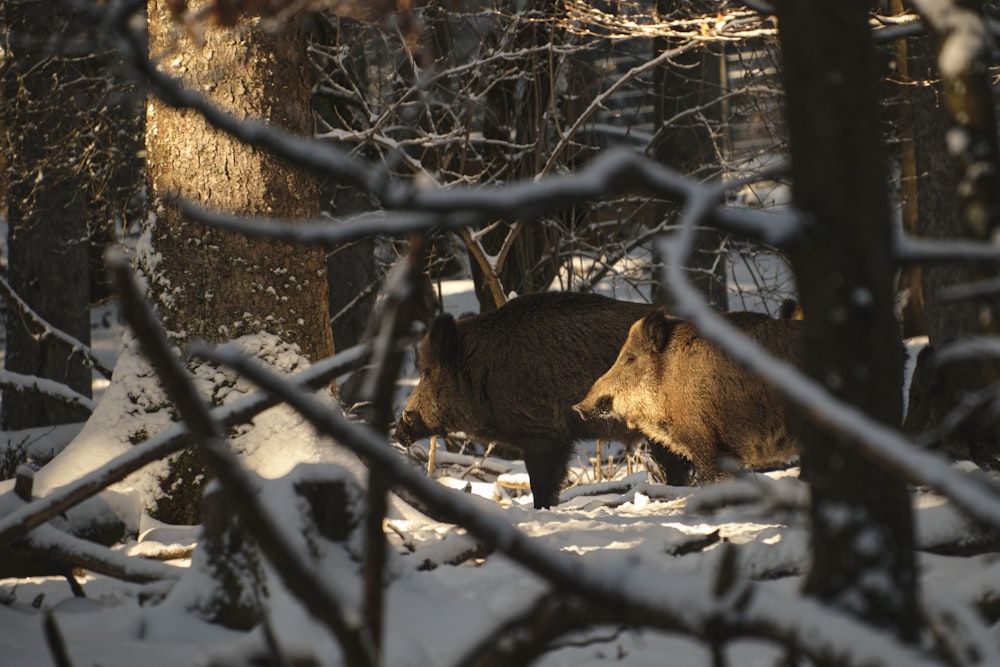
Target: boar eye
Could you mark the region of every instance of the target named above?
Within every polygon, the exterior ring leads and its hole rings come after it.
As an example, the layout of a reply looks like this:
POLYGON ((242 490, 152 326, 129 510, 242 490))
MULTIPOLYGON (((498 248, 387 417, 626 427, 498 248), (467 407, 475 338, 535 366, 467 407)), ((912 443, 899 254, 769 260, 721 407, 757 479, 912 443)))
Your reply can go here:
POLYGON ((636 356, 632 354, 628 354, 624 359, 624 363, 627 364, 631 364, 635 362, 636 360, 636 356))

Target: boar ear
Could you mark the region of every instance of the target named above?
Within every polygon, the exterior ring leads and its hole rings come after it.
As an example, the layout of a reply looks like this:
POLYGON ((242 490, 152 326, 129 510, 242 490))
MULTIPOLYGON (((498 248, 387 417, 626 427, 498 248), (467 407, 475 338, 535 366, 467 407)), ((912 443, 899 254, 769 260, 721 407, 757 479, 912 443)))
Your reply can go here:
POLYGON ((435 318, 432 323, 428 335, 430 348, 435 358, 443 362, 449 362, 458 358, 460 341, 459 334, 454 318, 451 314, 444 314, 435 318))
POLYGON ((663 352, 666 348, 670 340, 674 328, 662 310, 655 310, 646 315, 642 323, 642 331, 657 353, 663 352))

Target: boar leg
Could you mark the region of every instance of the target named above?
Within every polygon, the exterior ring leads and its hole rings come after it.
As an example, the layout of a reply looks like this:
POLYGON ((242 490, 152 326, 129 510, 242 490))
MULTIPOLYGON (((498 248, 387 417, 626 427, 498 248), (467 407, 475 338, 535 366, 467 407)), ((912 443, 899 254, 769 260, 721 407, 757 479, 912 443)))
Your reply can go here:
POLYGON ((534 506, 537 509, 549 508, 558 504, 560 491, 567 474, 569 460, 572 450, 572 444, 549 441, 536 441, 524 444, 524 459, 533 496, 534 506))
POLYGON ((665 484, 672 486, 689 486, 691 482, 691 461, 675 453, 659 442, 650 441, 650 451, 654 461, 660 469, 665 484))

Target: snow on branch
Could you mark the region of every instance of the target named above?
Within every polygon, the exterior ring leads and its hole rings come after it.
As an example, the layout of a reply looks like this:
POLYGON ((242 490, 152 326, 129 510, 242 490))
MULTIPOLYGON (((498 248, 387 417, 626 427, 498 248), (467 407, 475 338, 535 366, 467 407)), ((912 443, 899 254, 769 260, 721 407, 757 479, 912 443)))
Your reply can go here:
POLYGON ((902 264, 921 264, 957 262, 1000 262, 1000 249, 993 243, 967 240, 924 239, 903 234, 894 243, 894 258, 902 264))
POLYGON ((48 338, 60 341, 72 350, 72 354, 79 354, 86 365, 93 368, 107 379, 111 379, 113 372, 96 355, 89 346, 85 345, 78 340, 49 323, 36 312, 18 295, 4 278, 0 276, 0 295, 7 303, 11 310, 16 312, 27 328, 37 330, 31 335, 40 342, 48 338))
MULTIPOLYGON (((573 174, 546 177, 534 182, 524 182, 505 187, 459 187, 439 189, 392 177, 381 163, 371 163, 350 154, 329 143, 301 137, 260 121, 239 119, 217 107, 199 93, 185 88, 181 82, 159 71, 148 58, 140 35, 128 27, 132 11, 126 3, 112 11, 93 10, 119 36, 118 47, 126 61, 144 77, 153 92, 168 105, 197 111, 211 125, 241 141, 356 188, 378 200, 385 209, 410 212, 368 215, 343 223, 307 223, 252 225, 228 215, 205 211, 188 204, 183 210, 184 214, 207 224, 268 236, 310 242, 341 243, 377 234, 397 234, 425 230, 438 226, 455 229, 499 219, 510 220, 537 217, 583 201, 598 201, 635 192, 684 202, 699 185, 672 170, 625 150, 607 150, 573 174)), ((754 237, 770 245, 781 246, 798 231, 798 219, 794 214, 741 211, 720 207, 709 216, 710 223, 721 229, 754 237)))
MULTIPOLYGON (((0 549, 24 536, 30 531, 119 481, 148 464, 161 459, 189 445, 189 432, 182 421, 173 425, 88 474, 0 518, 0 549)), ((361 346, 348 349, 331 358, 315 363, 289 380, 300 390, 314 390, 327 385, 336 378, 357 367, 363 361, 365 350, 361 346)), ((212 410, 212 418, 227 428, 250 421, 253 417, 278 403, 276 398, 264 392, 258 392, 212 410)))
POLYGON ((653 564, 630 563, 624 568, 591 567, 572 554, 552 549, 523 533, 501 516, 485 512, 466 497, 437 483, 409 464, 375 432, 340 415, 235 350, 201 345, 192 346, 192 355, 232 367, 260 387, 279 396, 299 412, 320 431, 357 453, 369 466, 388 476, 395 487, 404 487, 449 521, 460 525, 490 549, 501 552, 530 571, 550 582, 556 592, 577 595, 598 607, 617 611, 615 622, 679 632, 707 639, 718 633, 766 638, 791 646, 820 665, 926 665, 939 664, 884 634, 808 599, 790 597, 742 580, 730 582, 719 596, 712 592, 720 590, 713 578, 665 572, 653 564))
MULTIPOLYGON (((458 229, 478 226, 497 219, 514 220, 535 218, 557 212, 582 201, 605 201, 628 194, 645 194, 680 202, 686 201, 706 187, 674 171, 625 149, 611 149, 601 153, 580 169, 570 174, 548 176, 537 181, 517 182, 513 184, 447 188, 412 188, 407 197, 398 201, 401 210, 366 214, 337 222, 326 219, 313 221, 283 221, 271 219, 249 219, 209 210, 189 202, 181 203, 184 216, 207 225, 262 237, 306 243, 340 244, 380 234, 400 234, 439 228, 458 229)), ((779 247, 789 244, 798 233, 800 219, 794 212, 767 212, 718 206, 709 212, 705 221, 715 228, 756 239, 768 245, 779 247)), ((724 183, 724 189, 738 188, 747 182, 744 178, 724 183)))
POLYGON ((299 537, 282 517, 276 516, 258 492, 258 486, 227 445, 222 427, 199 397, 192 378, 180 359, 173 354, 170 342, 132 274, 127 258, 120 252, 108 255, 108 261, 120 299, 122 310, 167 393, 185 422, 207 465, 228 496, 243 525, 253 535, 261 550, 276 569, 285 585, 317 620, 324 624, 339 641, 347 664, 363 667, 374 663, 374 645, 368 629, 350 617, 328 581, 297 546, 299 537))
POLYGON ((5 557, 13 555, 23 558, 44 558, 66 563, 72 566, 81 567, 93 572, 113 577, 124 581, 145 582, 180 579, 183 569, 154 560, 127 556, 103 546, 71 535, 50 526, 42 526, 31 533, 23 542, 0 553, 5 557))
POLYGON ((64 405, 82 409, 89 413, 93 412, 96 406, 93 400, 73 390, 64 384, 57 381, 36 376, 24 375, 0 368, 0 386, 10 391, 21 393, 37 393, 53 399, 64 405))

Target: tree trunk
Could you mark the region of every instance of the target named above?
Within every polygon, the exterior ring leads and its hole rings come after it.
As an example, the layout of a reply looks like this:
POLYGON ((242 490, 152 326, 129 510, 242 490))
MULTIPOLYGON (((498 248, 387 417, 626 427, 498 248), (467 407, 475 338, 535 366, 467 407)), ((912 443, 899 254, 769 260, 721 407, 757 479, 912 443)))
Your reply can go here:
MULTIPOLYGON (((167 330, 179 345, 194 339, 220 341, 264 330, 298 346, 306 357, 314 361, 332 354, 333 348, 328 308, 325 257, 322 248, 259 239, 206 228, 183 217, 170 197, 177 196, 208 207, 248 216, 306 218, 318 215, 318 188, 307 174, 208 126, 198 113, 174 110, 153 100, 148 109, 146 142, 151 214, 145 234, 150 244, 139 262, 167 330)), ((242 19, 233 30, 206 25, 199 45, 169 17, 168 0, 150 0, 148 8, 150 52, 161 68, 237 117, 258 118, 299 134, 313 133, 305 34, 293 20, 265 32, 254 19, 242 19)), ((198 521, 200 462, 190 455, 181 457, 162 485, 167 491, 161 506, 174 508, 156 516, 165 521, 192 523, 198 521), (185 492, 178 502, 169 502, 177 488, 185 492)), ((188 3, 195 13, 200 6, 188 3)))
MULTIPOLYGON (((680 54, 656 72, 655 99, 656 134, 651 150, 653 159, 697 180, 711 175, 702 172, 706 166, 717 163, 715 140, 706 120, 720 121, 721 106, 713 103, 722 93, 721 83, 720 56, 704 46, 680 54)), ((709 229, 698 231, 688 262, 689 280, 705 297, 707 303, 718 310, 728 311, 726 281, 726 255, 724 251, 724 236, 709 229)), ((654 225, 678 216, 679 208, 673 203, 660 203, 654 209, 654 225)), ((676 11, 690 12, 689 7, 678 11, 676 0, 658 0, 657 7, 661 16, 668 16, 676 11)), ((672 299, 656 281, 654 285, 654 301, 670 306, 672 299)), ((676 38, 656 39, 654 54, 678 46, 676 38)), ((698 6, 699 13, 711 14, 711 7, 698 6)), ((655 258, 658 265, 663 260, 655 258)))
MULTIPOLYGON (((378 241, 372 237, 327 249, 327 278, 329 294, 329 307, 335 349, 343 350, 358 344, 372 315, 382 282, 383 273, 377 259, 378 241)), ((321 132, 337 129, 348 130, 363 126, 369 119, 362 117, 360 110, 345 102, 334 92, 341 86, 348 89, 354 84, 364 88, 369 84, 366 35, 355 19, 321 15, 316 20, 314 35, 321 47, 335 45, 346 52, 342 62, 328 63, 321 50, 313 65, 319 77, 327 79, 313 89, 313 108, 319 119, 321 132)), ((321 209, 341 219, 373 209, 373 204, 367 194, 355 188, 340 184, 332 179, 325 179, 320 185, 321 209)), ((344 145, 343 150, 351 150, 352 146, 344 145)))
MULTIPOLYGON (((1000 152, 998 148, 994 93, 988 68, 990 45, 988 30, 978 34, 986 22, 982 7, 974 4, 940 3, 931 6, 915 2, 931 37, 914 40, 919 48, 917 74, 930 81, 940 76, 934 87, 917 88, 924 103, 915 106, 917 162, 922 168, 918 188, 920 204, 919 230, 922 237, 937 239, 966 238, 988 243, 993 241, 1000 223, 1000 152), (956 45, 968 61, 955 57, 956 45)), ((940 442, 947 453, 971 458, 981 465, 994 466, 1000 453, 1000 419, 989 402, 969 410, 970 398, 1000 380, 1000 363, 995 357, 982 356, 923 370, 933 376, 933 395, 928 396, 927 428, 941 427, 955 413, 966 413, 957 423, 950 423, 940 442)), ((1000 301, 991 287, 974 298, 956 299, 944 297, 942 290, 957 285, 997 280, 997 263, 972 265, 968 263, 922 267, 929 340, 937 348, 974 335, 996 335, 1000 329, 1000 301)))
MULTIPOLYGON (((873 49, 867 21, 869 4, 861 1, 779 0, 777 6, 791 150, 794 203, 810 216, 790 253, 804 313, 804 361, 807 372, 842 400, 855 404, 883 423, 899 425, 902 349, 892 304, 894 300, 891 231, 873 49)), ((804 591, 829 604, 889 630, 906 641, 917 641, 919 618, 912 520, 906 484, 864 458, 856 445, 803 420, 800 430, 803 476, 811 486, 812 560, 804 591)))
MULTIPOLYGON (((929 107, 935 107, 934 90, 913 83, 920 78, 920 70, 926 70, 927 47, 922 44, 923 39, 915 40, 900 39, 888 46, 895 69, 894 74, 885 78, 893 119, 898 124, 898 148, 900 212, 902 227, 907 234, 919 235, 921 204, 919 195, 920 181, 925 181, 933 165, 918 161, 917 137, 927 129, 923 122, 916 123, 917 114, 925 115, 929 107), (911 69, 917 76, 911 76, 911 69)), ((896 291, 905 297, 901 311, 901 325, 904 338, 927 334, 921 267, 917 265, 901 267, 896 291)), ((896 16, 906 11, 902 0, 888 0, 886 9, 896 16)))
MULTIPOLYGON (((498 143, 486 150, 495 183, 507 183, 522 179, 530 179, 542 170, 548 147, 546 114, 550 111, 555 83, 552 79, 549 54, 530 53, 504 62, 503 78, 490 88, 486 96, 486 111, 483 130, 484 138, 498 143), (534 150, 523 150, 514 146, 535 146, 534 150)), ((556 274, 552 264, 540 260, 551 252, 552 240, 546 226, 533 221, 520 227, 509 253, 498 270, 498 276, 505 295, 511 293, 526 294, 546 289, 556 274)), ((514 15, 514 26, 504 23, 496 25, 498 39, 503 40, 505 48, 531 50, 556 40, 555 27, 547 20, 527 20, 527 17, 550 16, 559 10, 544 0, 529 0, 524 8, 514 15), (514 38, 506 37, 506 31, 514 31, 514 38)), ((485 281, 479 265, 473 256, 470 262, 478 299, 483 312, 500 306, 485 281)), ((511 229, 511 225, 501 225, 498 229, 484 236, 481 242, 488 255, 498 255, 511 229)))
MULTIPOLYGON (((314 361, 332 353, 332 337, 329 324, 324 252, 319 248, 257 239, 211 229, 186 220, 168 197, 177 196, 207 206, 248 216, 306 218, 318 215, 317 186, 309 176, 208 126, 196 112, 179 112, 153 101, 147 114, 147 157, 151 205, 155 220, 148 229, 153 253, 144 270, 166 326, 177 341, 204 339, 218 341, 264 330, 299 345, 304 355, 314 361)), ((232 30, 205 26, 203 46, 196 45, 168 16, 167 2, 149 1, 150 53, 165 71, 184 80, 187 86, 206 93, 213 102, 238 117, 259 118, 299 134, 312 133, 310 92, 305 55, 305 34, 292 22, 273 32, 265 32, 248 19, 232 30)))
MULTIPOLYGON (((0 5, 0 27, 5 36, 7 54, 0 61, 0 126, 4 133, 3 151, 8 158, 9 274, 11 287, 45 320, 89 346, 90 338, 87 235, 92 213, 87 194, 90 152, 96 145, 94 133, 101 131, 101 109, 97 106, 106 83, 100 75, 102 62, 82 28, 82 23, 65 9, 41 11, 37 3, 9 0, 0 5)), ((60 381, 84 396, 91 396, 91 370, 67 346, 54 340, 37 340, 40 328, 13 315, 7 321, 6 370, 60 381)), ((3 391, 3 429, 10 430, 86 420, 86 412, 29 392, 3 391)))

